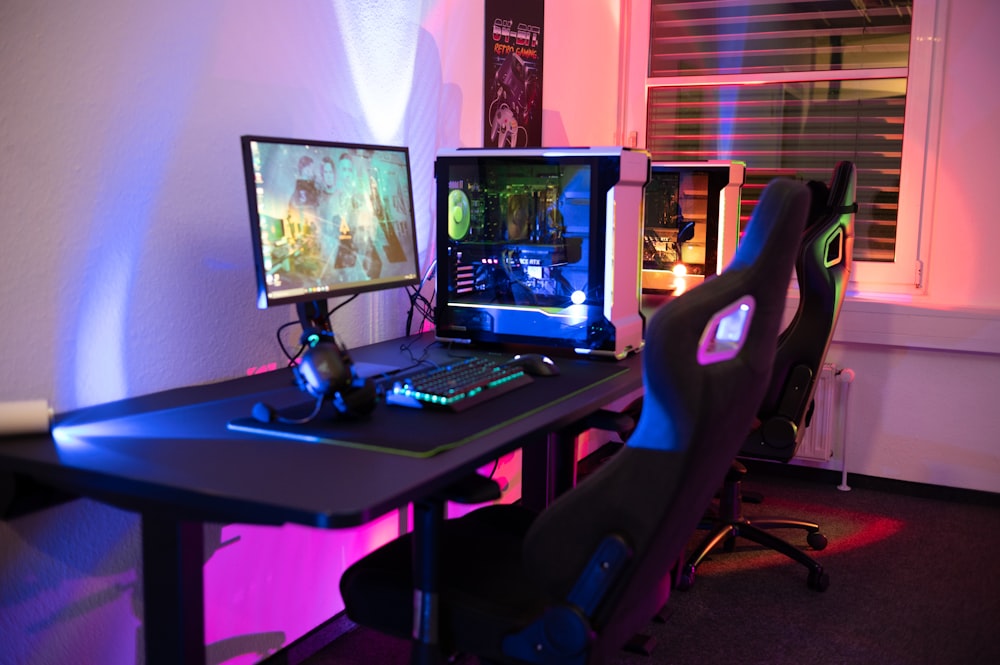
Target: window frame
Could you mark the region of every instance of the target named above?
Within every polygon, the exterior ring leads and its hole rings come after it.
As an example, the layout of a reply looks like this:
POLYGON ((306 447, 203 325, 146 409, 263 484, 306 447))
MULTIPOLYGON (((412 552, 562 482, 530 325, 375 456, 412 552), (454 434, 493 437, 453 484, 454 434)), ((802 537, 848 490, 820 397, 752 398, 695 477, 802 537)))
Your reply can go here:
POLYGON ((925 275, 928 260, 934 202, 943 82, 943 39, 950 0, 914 0, 908 67, 864 70, 796 72, 761 75, 698 76, 648 78, 651 0, 622 0, 620 63, 623 81, 619 104, 619 134, 623 145, 646 148, 646 109, 650 89, 654 87, 731 84, 768 82, 772 83, 835 80, 864 80, 901 77, 907 79, 895 259, 889 262, 856 261, 853 266, 849 296, 875 297, 879 294, 926 295, 925 275))

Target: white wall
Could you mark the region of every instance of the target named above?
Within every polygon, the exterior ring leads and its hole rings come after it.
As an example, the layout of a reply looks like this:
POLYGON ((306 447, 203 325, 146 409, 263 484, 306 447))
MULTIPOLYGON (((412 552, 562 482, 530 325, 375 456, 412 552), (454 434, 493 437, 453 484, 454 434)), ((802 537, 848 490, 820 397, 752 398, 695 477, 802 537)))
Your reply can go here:
MULTIPOLYGON (((171 2, 7 0, 0 5, 0 181, 5 246, 0 269, 4 311, 0 324, 1 400, 47 397, 60 410, 178 386, 229 378, 280 359, 272 334, 290 313, 254 309, 251 259, 238 142, 241 133, 385 141, 409 144, 414 160, 422 251, 429 248, 431 165, 438 146, 480 145, 482 108, 482 3, 454 0, 411 2, 219 0, 171 2), (375 92, 388 95, 391 101, 372 105, 375 92)), ((994 439, 1000 420, 988 397, 1000 383, 1000 339, 993 335, 1000 298, 992 166, 998 151, 998 94, 991 71, 1000 47, 988 29, 1000 18, 992 0, 952 0, 933 205, 933 238, 927 299, 900 304, 887 318, 856 305, 850 333, 833 347, 833 359, 856 370, 849 421, 850 470, 888 477, 1000 491, 1000 463, 994 439), (914 309, 951 330, 953 309, 976 310, 955 336, 894 329, 914 309)), ((88 662, 116 665, 140 663, 137 518, 86 500, 0 524, 0 665, 88 662)), ((239 536, 239 545, 220 548, 207 567, 211 641, 242 636, 227 620, 248 614, 255 622, 245 646, 267 647, 273 640, 291 640, 336 610, 335 601, 289 610, 279 590, 304 585, 300 600, 317 595, 302 580, 331 573, 328 564, 350 550, 343 539, 366 538, 291 529, 258 530, 234 525, 213 533, 222 543, 239 536), (215 571, 239 547, 257 554, 258 573, 230 580, 215 571), (271 571, 302 567, 302 578, 275 580, 271 571)), ((585 13, 574 0, 547 0, 544 95, 545 142, 554 146, 616 142, 619 1, 589 2, 585 13)), ((334 321, 351 346, 402 332, 402 302, 390 297, 363 296, 334 321)), ((232 656, 210 649, 210 662, 253 663, 254 655, 232 656)))
MULTIPOLYGON (((281 359, 272 334, 291 310, 256 311, 239 140, 240 133, 405 143, 411 147, 418 187, 416 203, 425 262, 430 243, 431 165, 438 143, 458 139, 435 120, 442 89, 440 55, 433 37, 420 27, 421 4, 393 9, 394 3, 269 2, 157 3, 153 5, 104 0, 74 7, 16 0, 3 5, 3 195, 8 229, 3 270, 6 311, 0 335, 8 379, 0 389, 0 399, 48 397, 59 411, 165 388, 240 375, 249 367, 281 359), (370 5, 384 5, 375 21, 370 5)), ((340 329, 350 345, 402 332, 402 290, 383 308, 361 299, 344 310, 340 329)))
MULTIPOLYGON (((138 3, 119 0, 67 3, 56 0, 11 0, 0 3, 0 197, 3 204, 2 317, 0 321, 0 401, 44 397, 60 411, 169 388, 235 377, 283 359, 273 336, 278 325, 292 318, 292 308, 257 311, 239 138, 244 133, 409 145, 416 183, 415 201, 424 266, 431 249, 432 163, 438 146, 458 144, 463 91, 443 79, 442 46, 483 20, 477 3, 239 0, 138 3)), ((80 663, 123 665, 141 662, 141 598, 137 517, 87 500, 0 524, 0 663, 6 665, 80 663)), ((292 640, 338 611, 337 575, 351 553, 386 535, 381 526, 361 533, 228 526, 209 528, 208 543, 216 548, 206 566, 207 632, 210 662, 254 663, 257 653, 292 640)), ((406 298, 398 292, 363 296, 335 315, 334 326, 350 346, 403 334, 406 298)), ((465 55, 470 71, 482 73, 482 64, 465 55)))
POLYGON ((1000 106, 1000 86, 994 83, 993 64, 1000 61, 1000 43, 991 29, 1000 19, 1000 4, 986 0, 950 0, 945 47, 939 142, 928 150, 937 156, 936 180, 930 193, 933 209, 933 228, 931 237, 926 239, 932 249, 928 271, 928 306, 946 309, 983 308, 1000 311, 1000 224, 996 224, 998 167, 997 158, 1000 153, 1000 129, 996 120, 1000 106))

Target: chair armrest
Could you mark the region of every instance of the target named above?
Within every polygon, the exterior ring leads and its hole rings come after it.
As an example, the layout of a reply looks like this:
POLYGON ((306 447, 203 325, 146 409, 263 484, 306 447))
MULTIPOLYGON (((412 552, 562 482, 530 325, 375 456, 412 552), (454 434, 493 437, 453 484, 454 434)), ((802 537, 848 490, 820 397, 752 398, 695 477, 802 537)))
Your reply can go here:
POLYGON ((608 590, 631 558, 632 551, 623 538, 617 535, 609 535, 602 540, 567 596, 566 602, 551 606, 538 618, 518 633, 506 636, 503 641, 503 652, 526 662, 547 665, 583 665, 587 659, 589 645, 593 639, 592 615, 608 590))

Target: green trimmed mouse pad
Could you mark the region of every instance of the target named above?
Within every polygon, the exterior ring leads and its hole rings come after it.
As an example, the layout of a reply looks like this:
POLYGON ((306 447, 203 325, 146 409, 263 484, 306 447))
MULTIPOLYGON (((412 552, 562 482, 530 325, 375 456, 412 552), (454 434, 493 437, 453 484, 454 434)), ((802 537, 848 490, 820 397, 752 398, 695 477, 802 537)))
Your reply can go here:
MULTIPOLYGON (((560 359, 560 376, 535 378, 533 382, 491 400, 485 401, 461 412, 390 405, 379 402, 370 416, 354 419, 342 416, 329 404, 325 405, 316 418, 305 424, 260 421, 251 416, 236 418, 227 423, 228 429, 305 442, 345 446, 421 458, 428 457, 459 446, 528 417, 542 410, 571 399, 585 389, 609 380, 629 370, 612 362, 606 364, 560 359)), ((279 411, 285 419, 302 418, 310 413, 315 403, 311 400, 279 411)))

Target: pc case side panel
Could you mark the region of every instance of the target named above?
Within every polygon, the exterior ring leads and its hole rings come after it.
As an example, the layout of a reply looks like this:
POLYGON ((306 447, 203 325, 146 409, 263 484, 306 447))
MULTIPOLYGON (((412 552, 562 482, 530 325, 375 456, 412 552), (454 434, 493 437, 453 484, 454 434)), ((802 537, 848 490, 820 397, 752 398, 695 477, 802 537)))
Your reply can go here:
POLYGON ((745 183, 745 164, 741 162, 732 162, 729 171, 729 181, 720 194, 720 207, 718 237, 718 248, 716 272, 721 273, 734 256, 739 242, 740 230, 740 213, 742 189, 745 183))
POLYGON ((615 326, 614 357, 620 359, 643 348, 644 322, 640 310, 641 256, 643 217, 643 192, 650 175, 650 158, 647 152, 627 150, 622 152, 619 181, 608 193, 607 219, 612 221, 606 225, 605 288, 605 316, 615 326))
POLYGON ((532 346, 568 352, 595 343, 607 348, 609 340, 596 334, 606 327, 592 322, 602 316, 604 219, 603 192, 596 203, 600 208, 600 246, 595 249, 593 204, 594 170, 613 162, 616 183, 620 148, 616 149, 506 150, 469 150, 439 154, 435 166, 438 197, 438 285, 436 317, 438 339, 488 346, 532 346), (592 263, 596 252, 601 263, 592 263))

